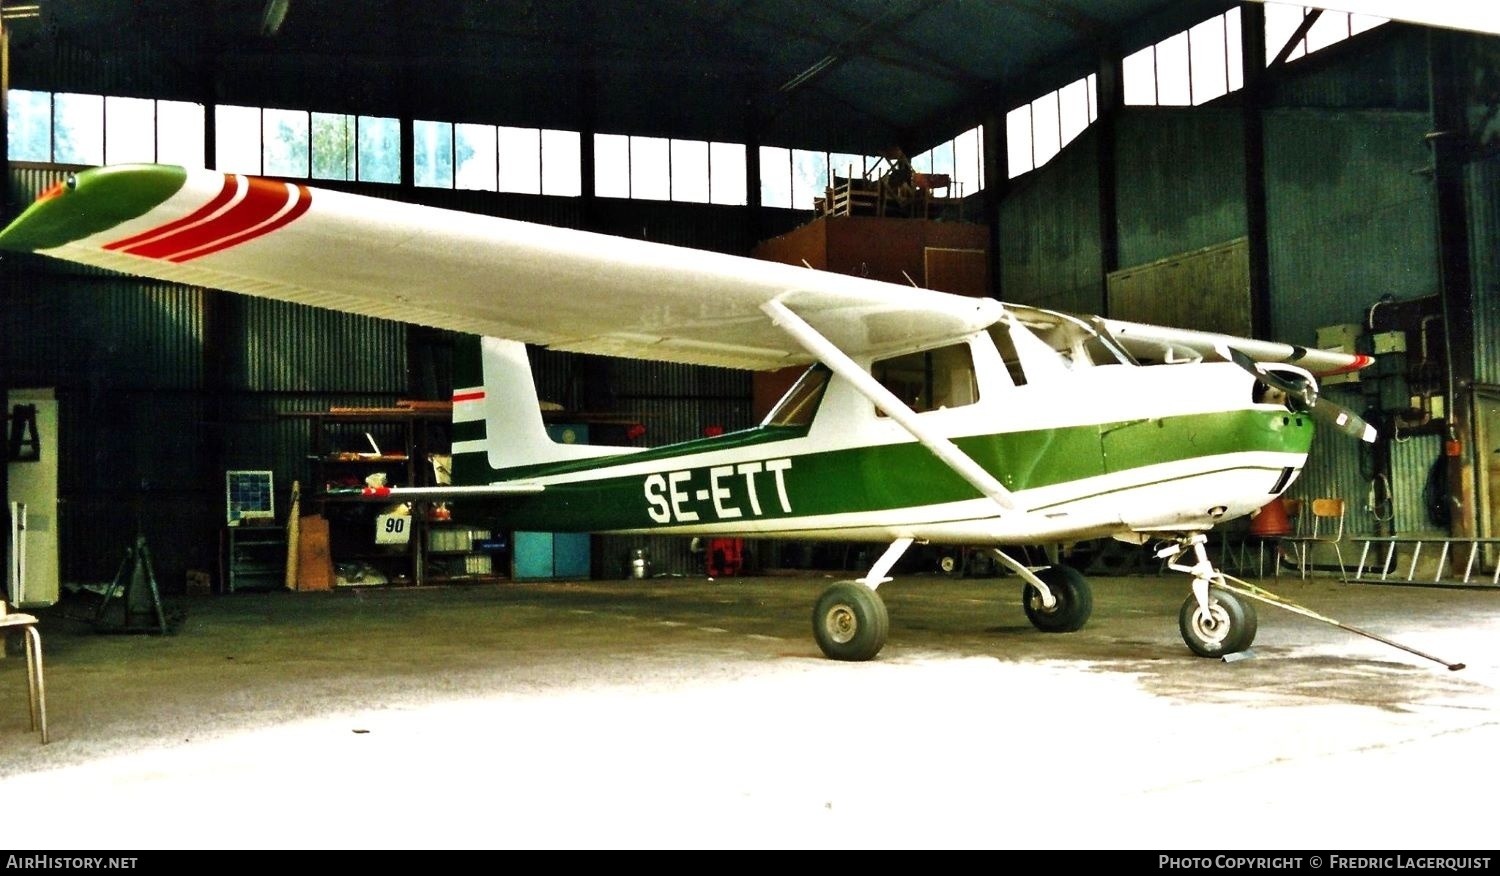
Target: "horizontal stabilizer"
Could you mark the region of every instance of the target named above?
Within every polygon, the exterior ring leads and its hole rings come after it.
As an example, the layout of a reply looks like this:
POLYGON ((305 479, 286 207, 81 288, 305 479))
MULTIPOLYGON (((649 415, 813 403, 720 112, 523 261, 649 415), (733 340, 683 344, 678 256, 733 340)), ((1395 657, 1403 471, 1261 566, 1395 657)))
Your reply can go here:
POLYGON ((519 483, 466 486, 340 488, 328 490, 325 497, 331 500, 395 502, 412 501, 443 501, 513 495, 524 495, 540 493, 545 489, 540 483, 519 483))

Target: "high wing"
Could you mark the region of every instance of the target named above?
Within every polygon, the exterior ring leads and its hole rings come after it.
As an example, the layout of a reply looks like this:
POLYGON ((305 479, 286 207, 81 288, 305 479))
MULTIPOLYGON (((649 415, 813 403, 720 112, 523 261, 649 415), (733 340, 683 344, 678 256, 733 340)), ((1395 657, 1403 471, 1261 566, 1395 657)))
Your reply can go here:
POLYGON ((1369 356, 1207 332, 1101 318, 1098 323, 1127 350, 1140 359, 1154 361, 1185 351, 1209 359, 1224 359, 1220 351, 1226 348, 1238 351, 1258 362, 1291 364, 1303 368, 1317 376, 1325 376, 1359 370, 1372 363, 1373 359, 1369 356))
POLYGON ((585 353, 752 369, 769 369, 812 362, 811 356, 760 309, 769 301, 781 300, 851 356, 914 347, 969 334, 993 322, 1004 311, 999 303, 747 258, 434 208, 221 172, 159 165, 122 165, 82 171, 45 194, 0 235, 1 246, 139 275, 585 353))

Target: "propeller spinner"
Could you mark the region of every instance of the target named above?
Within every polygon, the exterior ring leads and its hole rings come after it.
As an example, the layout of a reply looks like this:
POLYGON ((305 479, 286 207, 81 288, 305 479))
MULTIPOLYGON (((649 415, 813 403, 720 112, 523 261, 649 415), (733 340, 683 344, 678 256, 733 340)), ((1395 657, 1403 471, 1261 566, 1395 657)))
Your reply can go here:
POLYGON ((1282 395, 1289 410, 1309 415, 1318 421, 1327 424, 1352 437, 1372 443, 1376 440, 1377 432, 1374 427, 1346 408, 1321 396, 1315 383, 1311 378, 1298 374, 1268 370, 1245 353, 1227 346, 1219 346, 1218 351, 1223 358, 1233 362, 1252 374, 1261 385, 1282 395))

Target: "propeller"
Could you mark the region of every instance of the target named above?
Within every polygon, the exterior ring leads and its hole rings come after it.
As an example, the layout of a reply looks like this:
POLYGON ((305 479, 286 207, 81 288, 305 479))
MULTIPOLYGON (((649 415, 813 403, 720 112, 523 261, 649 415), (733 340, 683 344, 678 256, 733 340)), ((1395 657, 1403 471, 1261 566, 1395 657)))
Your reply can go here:
POLYGON ((1245 353, 1222 344, 1217 349, 1220 355, 1251 373, 1261 385, 1284 396, 1286 406, 1293 412, 1306 414, 1337 429, 1345 434, 1372 444, 1378 436, 1375 428, 1346 408, 1321 396, 1314 381, 1302 375, 1268 370, 1245 353))

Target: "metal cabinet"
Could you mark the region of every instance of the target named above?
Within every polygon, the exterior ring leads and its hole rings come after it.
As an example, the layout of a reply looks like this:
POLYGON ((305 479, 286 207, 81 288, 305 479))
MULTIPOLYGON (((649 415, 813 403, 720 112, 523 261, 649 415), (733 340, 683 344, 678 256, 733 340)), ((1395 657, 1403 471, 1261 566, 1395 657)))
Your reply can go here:
POLYGON ((285 586, 288 555, 286 531, 280 526, 239 525, 224 527, 223 579, 225 592, 231 593, 242 590, 274 590, 285 586))

